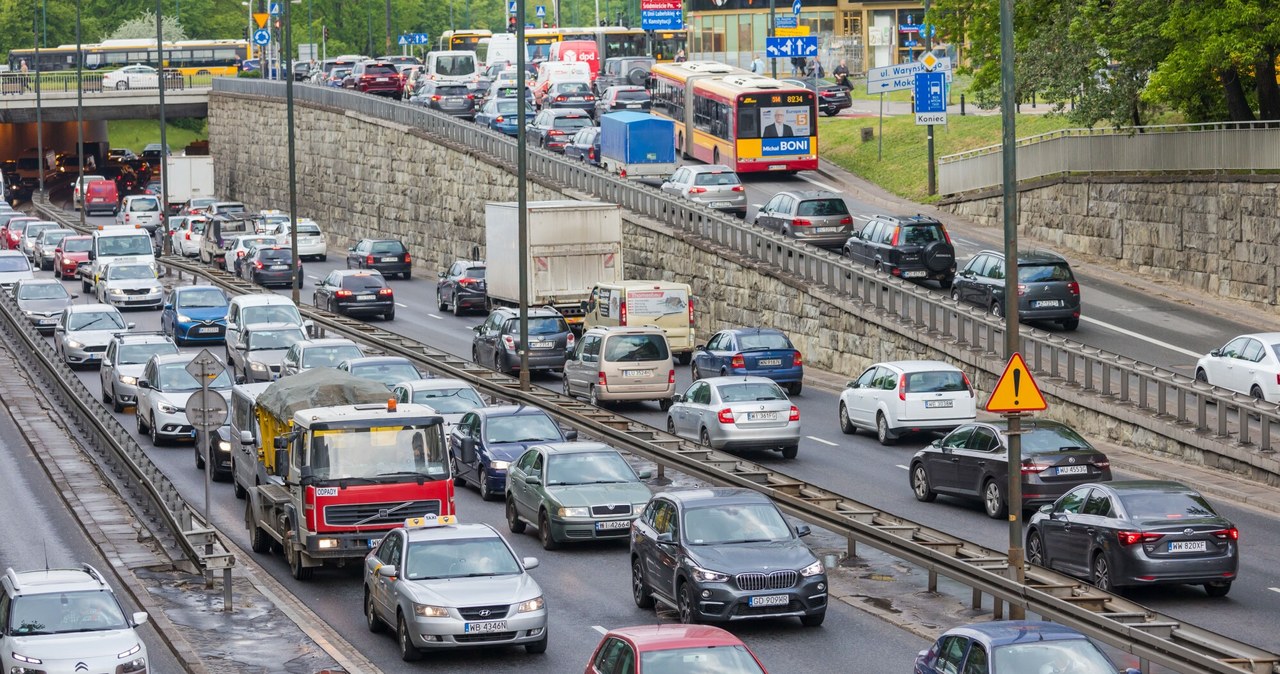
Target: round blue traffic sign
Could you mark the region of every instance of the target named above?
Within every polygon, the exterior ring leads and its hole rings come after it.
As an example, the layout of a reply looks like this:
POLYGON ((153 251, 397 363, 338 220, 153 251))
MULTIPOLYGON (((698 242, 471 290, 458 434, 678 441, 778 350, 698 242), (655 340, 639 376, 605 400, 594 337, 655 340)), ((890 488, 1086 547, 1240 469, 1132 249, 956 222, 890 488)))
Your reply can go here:
POLYGON ((268 29, 262 28, 264 29, 257 29, 253 34, 253 42, 257 45, 264 46, 270 43, 271 39, 271 35, 268 29))

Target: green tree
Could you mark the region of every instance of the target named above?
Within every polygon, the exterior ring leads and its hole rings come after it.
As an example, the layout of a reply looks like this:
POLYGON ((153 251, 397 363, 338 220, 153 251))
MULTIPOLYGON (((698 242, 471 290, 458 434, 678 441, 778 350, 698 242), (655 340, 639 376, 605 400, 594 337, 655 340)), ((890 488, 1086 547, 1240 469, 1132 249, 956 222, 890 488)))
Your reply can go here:
MULTIPOLYGON (((145 11, 138 15, 121 23, 104 39, 154 39, 156 35, 156 14, 150 11, 145 11)), ((188 39, 187 33, 173 15, 162 15, 161 20, 161 28, 164 41, 178 41, 188 39)))

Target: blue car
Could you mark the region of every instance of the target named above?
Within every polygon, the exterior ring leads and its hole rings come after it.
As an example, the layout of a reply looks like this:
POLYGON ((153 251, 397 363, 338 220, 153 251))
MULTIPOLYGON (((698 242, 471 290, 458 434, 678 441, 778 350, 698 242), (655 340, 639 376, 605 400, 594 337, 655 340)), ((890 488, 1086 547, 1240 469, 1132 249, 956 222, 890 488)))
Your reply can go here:
POLYGON ((802 357, 784 332, 772 328, 733 328, 716 333, 705 346, 697 346, 692 359, 692 375, 695 380, 707 377, 740 375, 766 377, 785 387, 789 395, 794 396, 801 392, 804 371, 802 357))
MULTIPOLYGON (((918 654, 913 670, 914 674, 939 674, 957 672, 968 674, 986 674, 1009 672, 1021 674, 1108 674, 1118 671, 1117 666, 1089 639, 1074 629, 1053 623, 1037 621, 996 621, 957 627, 946 631, 929 649, 918 654)), ((1138 669, 1120 670, 1124 674, 1139 674, 1138 669)))
POLYGON ((455 424, 448 440, 455 473, 455 484, 461 486, 468 481, 477 487, 481 497, 486 500, 500 499, 505 491, 507 472, 510 463, 517 460, 530 446, 577 440, 577 431, 563 430, 542 409, 521 405, 504 405, 477 409, 467 413, 455 424))
POLYGON ((164 334, 171 337, 178 346, 194 343, 224 343, 229 300, 225 293, 217 287, 205 285, 175 287, 165 300, 161 315, 161 329, 164 334))
MULTIPOLYGON (((494 99, 484 104, 480 111, 476 113, 474 120, 476 123, 509 136, 516 136, 518 132, 516 121, 517 116, 518 100, 514 98, 507 99, 494 99)), ((535 114, 534 106, 530 102, 526 107, 526 123, 532 120, 535 114)))

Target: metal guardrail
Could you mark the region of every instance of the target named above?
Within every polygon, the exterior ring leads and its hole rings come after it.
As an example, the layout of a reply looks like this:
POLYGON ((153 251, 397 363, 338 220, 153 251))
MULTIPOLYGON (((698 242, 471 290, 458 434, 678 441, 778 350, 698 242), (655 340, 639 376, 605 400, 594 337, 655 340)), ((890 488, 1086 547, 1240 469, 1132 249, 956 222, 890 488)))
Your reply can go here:
MULTIPOLYGON (((1017 177, 1019 181, 1059 175, 1089 173, 1163 173, 1280 170, 1280 126, 1271 121, 1180 125, 1163 125, 1133 128, 1093 129, 1068 129, 1020 139, 1017 144, 1017 177)), ((999 146, 989 146, 939 158, 939 191, 947 196, 1001 185, 1002 169, 999 146)))
POLYGON ((220 544, 212 525, 182 498, 175 486, 128 432, 59 358, 46 340, 40 336, 24 315, 9 292, 0 292, 0 314, 3 318, 3 330, 11 336, 10 343, 26 352, 19 358, 46 373, 46 379, 58 385, 52 393, 60 398, 90 436, 90 442, 107 451, 115 464, 123 469, 124 477, 144 495, 150 507, 176 541, 187 560, 199 571, 224 570, 224 582, 228 580, 236 558, 220 544))
MULTIPOLYGON (((831 296, 833 303, 971 366, 990 383, 1003 371, 1003 323, 974 308, 937 295, 922 286, 877 274, 838 255, 761 229, 703 206, 669 196, 648 187, 537 149, 528 151, 529 174, 596 196, 680 231, 696 235, 743 256, 761 261, 831 296)), ((1086 399, 1088 407, 1162 437, 1247 466, 1261 480, 1280 484, 1280 465, 1274 452, 1280 432, 1280 406, 1204 384, 1182 375, 1026 326, 1021 329, 1021 351, 1046 392, 1086 399)), ((515 170, 516 142, 501 134, 416 106, 338 89, 300 85, 293 90, 298 101, 421 130, 458 147, 467 148, 477 159, 515 170)), ((282 99, 284 83, 222 78, 215 81, 214 91, 282 99)))
MULTIPOLYGON (((34 97, 36 80, 38 76, 42 94, 77 93, 77 79, 76 73, 0 73, 0 96, 9 95, 25 95, 34 97)), ((159 81, 148 84, 123 85, 104 85, 104 72, 85 71, 79 78, 84 94, 94 94, 117 91, 159 91, 159 81)), ((212 85, 212 76, 183 75, 177 71, 165 73, 165 91, 182 91, 188 89, 209 89, 212 85)))
MULTIPOLYGON (((1186 672, 1277 674, 1280 670, 1280 656, 1185 623, 1062 574, 1030 566, 1025 587, 1005 576, 1009 567, 1005 554, 899 517, 761 465, 672 436, 641 423, 545 389, 519 391, 518 380, 366 323, 304 305, 301 312, 323 331, 339 334, 388 354, 403 356, 437 375, 465 380, 485 393, 505 400, 542 407, 557 419, 589 435, 659 464, 715 484, 750 488, 767 495, 793 516, 928 570, 930 590, 936 590, 938 573, 973 589, 973 608, 980 608, 983 593, 994 597, 994 613, 1001 614, 1002 604, 1017 605, 1043 617, 1069 626, 1142 659, 1144 672, 1151 663, 1186 672)), ((233 294, 263 292, 257 285, 186 259, 167 257, 160 262, 182 274, 204 277, 233 294)))

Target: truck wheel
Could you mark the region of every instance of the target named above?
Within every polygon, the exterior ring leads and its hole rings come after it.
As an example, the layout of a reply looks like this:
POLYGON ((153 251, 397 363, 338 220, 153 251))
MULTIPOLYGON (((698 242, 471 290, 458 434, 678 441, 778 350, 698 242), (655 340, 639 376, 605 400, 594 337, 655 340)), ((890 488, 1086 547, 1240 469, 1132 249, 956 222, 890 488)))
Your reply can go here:
POLYGON ((257 526, 254 520, 254 516, 252 504, 250 502, 246 507, 246 525, 249 529, 251 541, 251 548, 255 553, 264 554, 270 552, 272 544, 271 540, 263 529, 257 526))
POLYGON ((302 554, 301 550, 295 549, 295 546, 290 542, 286 542, 286 556, 288 560, 291 574, 296 580, 305 581, 312 579, 314 567, 307 567, 303 565, 302 554))

